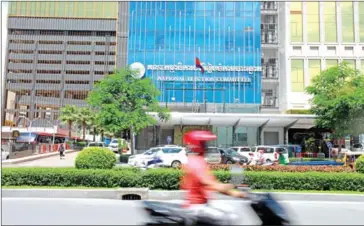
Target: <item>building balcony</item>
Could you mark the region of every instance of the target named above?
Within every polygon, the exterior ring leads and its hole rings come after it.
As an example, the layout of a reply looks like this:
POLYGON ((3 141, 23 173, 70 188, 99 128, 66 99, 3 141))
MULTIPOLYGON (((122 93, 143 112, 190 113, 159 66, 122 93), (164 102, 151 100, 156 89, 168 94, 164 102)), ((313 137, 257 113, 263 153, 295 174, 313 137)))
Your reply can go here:
POLYGON ((273 94, 271 93, 263 93, 262 100, 261 108, 272 109, 277 109, 279 108, 278 97, 276 96, 267 96, 273 94))

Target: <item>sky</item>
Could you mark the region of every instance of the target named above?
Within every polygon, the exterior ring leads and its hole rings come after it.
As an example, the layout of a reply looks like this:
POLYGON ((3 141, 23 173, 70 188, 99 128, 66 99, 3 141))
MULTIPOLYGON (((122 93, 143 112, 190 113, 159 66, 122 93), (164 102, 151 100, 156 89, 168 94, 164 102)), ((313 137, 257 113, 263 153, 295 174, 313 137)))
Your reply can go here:
POLYGON ((1 24, 1 46, 1 78, 3 78, 4 74, 5 53, 7 32, 7 18, 8 6, 8 2, 1 2, 1 24))

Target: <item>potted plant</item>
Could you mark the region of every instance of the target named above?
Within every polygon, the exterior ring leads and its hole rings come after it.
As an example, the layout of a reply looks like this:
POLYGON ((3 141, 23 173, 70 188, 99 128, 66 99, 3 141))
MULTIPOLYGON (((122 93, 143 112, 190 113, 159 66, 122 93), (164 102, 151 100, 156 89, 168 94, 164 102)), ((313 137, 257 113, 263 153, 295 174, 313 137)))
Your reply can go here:
POLYGON ((128 149, 128 144, 126 140, 123 140, 122 148, 122 152, 125 153, 127 153, 128 149))

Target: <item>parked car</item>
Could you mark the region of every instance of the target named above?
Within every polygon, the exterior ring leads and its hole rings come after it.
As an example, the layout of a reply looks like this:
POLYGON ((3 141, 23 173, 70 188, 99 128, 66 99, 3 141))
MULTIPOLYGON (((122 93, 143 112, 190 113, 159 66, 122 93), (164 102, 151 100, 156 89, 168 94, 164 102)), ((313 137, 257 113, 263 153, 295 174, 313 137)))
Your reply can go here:
POLYGON ((2 146, 1 148, 1 159, 4 160, 8 160, 9 158, 9 151, 5 150, 2 146))
POLYGON ((249 162, 249 158, 240 154, 236 151, 230 148, 217 148, 220 152, 222 161, 221 162, 221 163, 226 164, 233 164, 237 163, 242 164, 246 164, 249 162))
POLYGON ((252 147, 252 150, 254 153, 256 157, 259 150, 263 150, 264 152, 263 157, 264 155, 264 160, 268 163, 270 163, 278 160, 279 154, 278 156, 278 151, 282 152, 286 159, 287 163, 289 162, 288 150, 285 148, 278 146, 270 146, 258 145, 260 146, 256 146, 252 147))
POLYGON ((240 154, 247 157, 248 158, 252 157, 254 154, 250 147, 248 146, 236 146, 232 147, 229 147, 234 150, 240 154))
POLYGON ((162 165, 174 167, 178 167, 182 164, 187 162, 187 155, 186 151, 184 147, 176 146, 163 146, 159 147, 156 147, 152 148, 145 152, 141 154, 135 155, 130 156, 128 160, 128 164, 134 166, 143 166, 149 161, 153 159, 155 155, 158 151, 162 151, 164 153, 160 156, 163 162, 162 165))
MULTIPOLYGON (((331 152, 335 154, 333 155, 337 155, 339 152, 339 145, 336 144, 331 148, 331 152)), ((346 145, 341 145, 341 152, 339 153, 343 153, 350 152, 350 149, 348 149, 344 146, 346 145)))
POLYGON ((106 145, 102 142, 92 142, 88 143, 87 147, 105 147, 106 145))
POLYGON ((300 153, 302 151, 302 147, 301 145, 293 144, 295 145, 290 144, 286 145, 273 145, 277 147, 282 147, 287 149, 288 151, 288 156, 290 157, 294 157, 296 153, 300 153))
POLYGON ((359 143, 355 144, 354 143, 352 150, 354 152, 363 152, 364 151, 364 147, 363 144, 359 143))
MULTIPOLYGON (((222 162, 222 159, 220 151, 215 147, 208 147, 206 152, 205 154, 205 158, 206 162, 207 162, 211 164, 218 164, 222 162)), ((193 155, 198 154, 191 151, 187 151, 187 155, 193 155)))
MULTIPOLYGON (((118 139, 112 139, 110 143, 109 144, 108 148, 114 152, 117 153, 119 153, 118 148, 118 139)), ((128 152, 124 154, 130 154, 131 150, 131 147, 129 142, 127 142, 128 148, 128 152)), ((123 139, 121 139, 121 141, 126 141, 123 139)))

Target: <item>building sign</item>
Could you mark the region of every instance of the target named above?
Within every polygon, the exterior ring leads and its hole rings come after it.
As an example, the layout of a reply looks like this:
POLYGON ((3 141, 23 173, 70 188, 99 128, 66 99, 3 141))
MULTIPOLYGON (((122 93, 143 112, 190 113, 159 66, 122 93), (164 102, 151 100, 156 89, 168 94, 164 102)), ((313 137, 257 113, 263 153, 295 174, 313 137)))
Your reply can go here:
MULTIPOLYGON (((207 73, 218 72, 249 72, 247 73, 252 74, 255 72, 260 72, 262 71, 262 67, 258 66, 214 66, 210 64, 206 65, 202 64, 204 68, 207 73)), ((198 71, 200 70, 198 67, 197 69, 195 65, 183 65, 180 63, 176 64, 178 65, 149 65, 147 66, 147 70, 161 71, 198 71)))
POLYGON ((157 81, 169 81, 188 82, 195 82, 193 81, 200 82, 232 82, 251 83, 252 81, 250 77, 243 76, 245 77, 211 77, 191 76, 157 76, 157 81))

